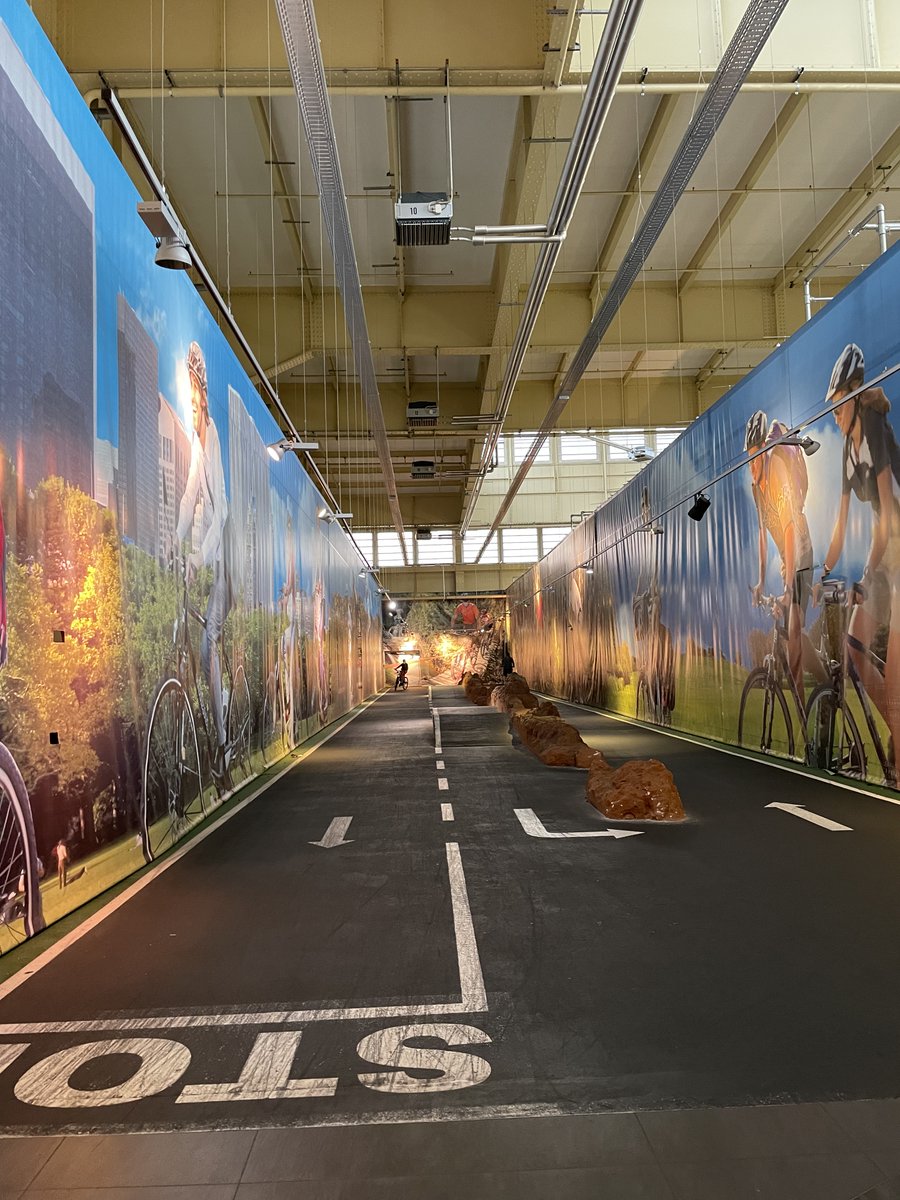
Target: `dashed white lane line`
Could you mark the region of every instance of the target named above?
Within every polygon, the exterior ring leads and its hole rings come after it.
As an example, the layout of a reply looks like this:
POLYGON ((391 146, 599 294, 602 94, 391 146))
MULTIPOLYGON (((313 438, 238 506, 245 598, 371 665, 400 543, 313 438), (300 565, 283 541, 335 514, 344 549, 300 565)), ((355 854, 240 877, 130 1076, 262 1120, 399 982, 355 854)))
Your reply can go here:
POLYGON ((436 765, 436 769, 440 771, 445 769, 445 764, 443 760, 438 760, 435 765, 436 765))
POLYGON ((448 781, 445 777, 440 777, 438 780, 438 786, 439 790, 449 790, 449 786, 448 781))
POLYGON ((446 822, 451 822, 455 820, 452 805, 448 803, 441 803, 441 812, 442 820, 446 822))

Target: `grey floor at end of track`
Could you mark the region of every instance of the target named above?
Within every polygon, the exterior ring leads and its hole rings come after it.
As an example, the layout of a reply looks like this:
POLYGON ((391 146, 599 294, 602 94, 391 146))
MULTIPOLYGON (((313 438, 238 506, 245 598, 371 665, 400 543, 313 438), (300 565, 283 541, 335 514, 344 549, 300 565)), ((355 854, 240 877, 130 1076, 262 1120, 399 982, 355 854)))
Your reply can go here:
MULTIPOLYGON (((319 1008, 329 1005, 453 1005, 461 986, 447 876, 447 842, 458 847, 486 994, 484 1011, 429 1017, 374 1017, 306 1024, 291 1076, 335 1075, 336 1093, 316 1099, 176 1106, 177 1087, 137 1103, 81 1111, 26 1108, 11 1092, 15 1072, 0 1072, 0 1124, 42 1136, 0 1138, 0 1200, 256 1198, 401 1198, 608 1197, 612 1200, 900 1200, 900 1052, 895 999, 900 991, 900 959, 894 943, 900 816, 892 806, 565 705, 562 713, 614 762, 638 755, 660 758, 674 771, 690 820, 622 840, 530 838, 514 812, 529 808, 550 833, 615 829, 584 802, 584 772, 546 768, 511 741, 505 716, 467 705, 459 688, 432 689, 442 743, 437 755, 427 688, 383 697, 305 762, 0 1004, 0 1024, 133 1015, 319 1008), (491 1067, 477 1085, 436 1094, 367 1091, 357 1044, 380 1029, 432 1020, 473 1027, 490 1040, 473 1048, 491 1067), (852 828, 834 834, 765 805, 774 799, 795 802, 852 828), (312 845, 337 816, 352 817, 347 844, 328 849, 312 845)), ((161 1030, 192 1049, 192 1082, 235 1078, 258 1029, 161 1030)), ((115 1033, 36 1034, 22 1066, 66 1046, 115 1033)), ((77 1085, 103 1087, 110 1080, 86 1074, 77 1085)), ((411 1069, 409 1079, 427 1079, 434 1071, 411 1069)))

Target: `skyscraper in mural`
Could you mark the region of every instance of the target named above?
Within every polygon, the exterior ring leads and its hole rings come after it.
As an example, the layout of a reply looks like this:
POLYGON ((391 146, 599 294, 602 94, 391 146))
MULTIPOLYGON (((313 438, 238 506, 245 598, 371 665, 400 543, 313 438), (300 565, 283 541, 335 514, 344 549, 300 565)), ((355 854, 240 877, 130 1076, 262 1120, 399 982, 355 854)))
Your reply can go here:
POLYGON ((191 454, 190 439, 179 417, 164 396, 160 393, 158 422, 159 438, 159 492, 158 515, 158 545, 160 553, 165 555, 174 543, 180 501, 185 489, 189 471, 191 454))
POLYGON ((119 436, 118 451, 118 484, 124 499, 123 534, 148 554, 156 555, 158 546, 158 508, 160 479, 158 352, 155 342, 120 292, 117 303, 119 436))
POLYGON ((239 393, 229 387, 229 436, 231 475, 231 514, 233 525, 234 549, 233 578, 240 596, 248 609, 271 604, 273 597, 273 556, 271 540, 268 532, 272 526, 272 514, 268 456, 265 444, 239 393))
POLYGON ((27 486, 32 489, 41 479, 55 474, 92 495, 95 381, 94 185, 5 26, 0 22, 0 227, 0 381, 0 439, 11 458, 20 458, 27 486))

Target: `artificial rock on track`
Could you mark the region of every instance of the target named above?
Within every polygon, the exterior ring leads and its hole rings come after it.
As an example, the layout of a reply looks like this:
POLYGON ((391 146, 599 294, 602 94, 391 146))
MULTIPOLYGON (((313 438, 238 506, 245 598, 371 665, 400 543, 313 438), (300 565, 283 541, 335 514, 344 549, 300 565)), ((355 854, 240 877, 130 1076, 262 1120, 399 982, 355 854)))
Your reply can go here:
POLYGON ((489 706, 491 702, 491 692, 480 674, 476 673, 465 674, 463 682, 463 688, 468 699, 473 703, 480 706, 489 706))
POLYGON ((684 820, 686 815, 673 776, 665 766, 656 760, 633 760, 614 770, 600 755, 590 763, 587 784, 587 800, 609 819, 673 821, 684 820))
POLYGON ((520 675, 513 673, 504 678, 503 683, 494 688, 491 694, 490 702, 495 708, 513 715, 522 710, 536 709, 540 702, 531 692, 527 681, 520 675))
POLYGON ((577 729, 557 716, 539 715, 533 711, 521 710, 511 716, 511 729, 520 742, 547 766, 569 766, 587 769, 596 758, 603 759, 602 754, 585 744, 577 729))

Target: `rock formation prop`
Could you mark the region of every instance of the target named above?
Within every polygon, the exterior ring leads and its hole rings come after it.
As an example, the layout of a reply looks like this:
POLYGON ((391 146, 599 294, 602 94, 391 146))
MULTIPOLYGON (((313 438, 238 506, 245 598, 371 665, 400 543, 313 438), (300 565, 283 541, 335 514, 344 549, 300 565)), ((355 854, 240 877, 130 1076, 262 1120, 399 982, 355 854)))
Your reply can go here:
POLYGON ((603 759, 602 754, 585 744, 576 728, 557 717, 546 715, 537 715, 532 711, 522 710, 512 715, 511 728, 514 736, 544 764, 550 766, 567 766, 588 769, 596 758, 603 759))
POLYGON ((606 817, 613 820, 634 820, 679 821, 685 819, 685 812, 671 772, 661 763, 655 760, 632 760, 614 770, 601 756, 591 761, 587 783, 587 800, 606 817))
POLYGON ((503 683, 493 689, 491 696, 491 704, 501 711, 513 714, 523 709, 528 710, 538 708, 539 700, 531 692, 527 681, 520 675, 513 673, 504 678, 503 683))
POLYGON ((470 673, 465 676, 463 682, 463 688, 467 698, 473 703, 480 706, 490 706, 492 693, 479 673, 470 673))
POLYGON ((534 715, 543 716, 560 717, 559 711, 556 705, 551 701, 546 700, 540 702, 533 711, 534 715))

